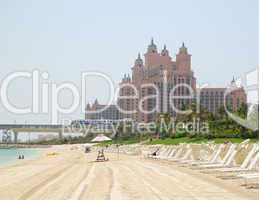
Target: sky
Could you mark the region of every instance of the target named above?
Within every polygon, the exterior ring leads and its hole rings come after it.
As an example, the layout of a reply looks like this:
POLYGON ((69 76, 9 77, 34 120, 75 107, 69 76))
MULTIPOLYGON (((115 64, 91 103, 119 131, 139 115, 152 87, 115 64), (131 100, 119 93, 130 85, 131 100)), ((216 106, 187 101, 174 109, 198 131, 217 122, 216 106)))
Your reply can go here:
MULTIPOLYGON (((113 0, 101 1, 76 0, 72 1, 64 0, 46 0, 42 1, 28 0, 12 0, 8 1, 0 0, 0 85, 10 73, 21 71, 30 71, 37 69, 42 73, 46 71, 49 75, 48 83, 61 84, 65 82, 69 82, 79 86, 81 81, 81 73, 87 71, 96 71, 106 73, 116 85, 125 73, 129 73, 139 51, 143 56, 152 36, 160 51, 165 43, 173 59, 183 41, 192 55, 192 68, 199 84, 207 83, 213 86, 225 86, 231 81, 233 76, 238 77, 259 67, 259 28, 258 24, 259 16, 259 1, 255 0, 242 1, 238 0, 228 0, 208 1, 202 0, 188 1, 162 0, 158 1, 146 0, 117 1, 113 0)), ((32 105, 31 79, 21 78, 11 85, 8 89, 10 102, 20 107, 26 107, 32 105)), ((8 111, 0 101, 0 123, 50 123, 51 113, 39 114, 15 114, 8 111)), ((87 83, 87 101, 93 102, 96 96, 102 104, 107 101, 108 91, 107 84, 102 80, 90 78, 87 83)), ((64 107, 68 106, 72 103, 71 93, 63 90, 58 99, 64 107)), ((84 117, 82 112, 78 109, 68 115, 60 115, 59 118, 80 119, 84 117)))

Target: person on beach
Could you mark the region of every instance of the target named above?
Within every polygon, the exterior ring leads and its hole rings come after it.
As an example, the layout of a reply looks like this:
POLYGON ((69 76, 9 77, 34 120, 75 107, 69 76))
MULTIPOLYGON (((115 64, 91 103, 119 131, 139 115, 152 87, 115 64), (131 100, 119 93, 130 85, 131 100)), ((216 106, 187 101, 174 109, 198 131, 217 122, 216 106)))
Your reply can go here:
POLYGON ((152 153, 152 156, 157 156, 159 149, 156 150, 156 151, 152 153))

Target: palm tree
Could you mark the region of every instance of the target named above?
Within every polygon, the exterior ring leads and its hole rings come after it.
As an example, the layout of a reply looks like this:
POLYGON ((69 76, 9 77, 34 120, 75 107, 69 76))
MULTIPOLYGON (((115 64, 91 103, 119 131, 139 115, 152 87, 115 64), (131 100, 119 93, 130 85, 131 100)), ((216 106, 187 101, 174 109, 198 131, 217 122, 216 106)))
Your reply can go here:
POLYGON ((172 120, 170 113, 161 113, 159 114, 158 114, 156 123, 157 131, 156 131, 160 138, 164 138, 170 136, 170 135, 172 132, 171 120, 172 120))

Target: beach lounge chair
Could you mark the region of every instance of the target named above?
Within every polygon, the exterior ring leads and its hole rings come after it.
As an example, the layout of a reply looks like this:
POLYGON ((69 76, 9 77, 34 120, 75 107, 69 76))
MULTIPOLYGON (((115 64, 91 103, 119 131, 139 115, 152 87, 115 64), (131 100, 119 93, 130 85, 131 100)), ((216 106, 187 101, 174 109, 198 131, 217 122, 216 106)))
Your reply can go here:
MULTIPOLYGON (((236 176, 248 179, 255 178, 259 178, 259 173, 257 172, 255 173, 245 173, 239 174, 236 176)), ((253 160, 250 165, 250 168, 253 168, 255 170, 257 166, 256 165, 259 159, 259 152, 258 152, 253 160)))
POLYGON ((222 151, 224 147, 224 144, 220 144, 213 152, 211 155, 212 156, 209 156, 207 160, 202 160, 194 161, 189 163, 190 165, 195 167, 196 166, 209 164, 218 163, 219 158, 222 151))
POLYGON ((186 151, 184 155, 182 155, 184 156, 180 158, 170 159, 170 161, 177 162, 185 161, 190 159, 193 158, 192 155, 192 149, 189 147, 186 151))
POLYGON ((187 150, 191 147, 190 146, 186 144, 182 144, 178 145, 175 152, 172 156, 168 157, 168 159, 166 159, 171 161, 175 159, 179 159, 185 155, 186 151, 187 150))
POLYGON ((180 144, 177 148, 175 152, 172 156, 167 158, 166 160, 171 161, 171 160, 180 158, 184 152, 184 151, 186 144, 180 144))
POLYGON ((176 151, 176 148, 171 147, 167 152, 167 153, 162 154, 164 155, 159 155, 158 154, 157 159, 167 159, 173 156, 176 151))
POLYGON ((213 153, 212 155, 207 155, 209 154, 208 150, 208 146, 210 150, 211 149, 215 150, 216 145, 211 146, 211 144, 202 144, 200 147, 199 156, 195 158, 195 157, 192 152, 192 156, 188 159, 180 161, 181 164, 184 164, 181 166, 186 166, 191 165, 196 163, 196 164, 198 163, 207 162, 207 164, 209 164, 208 161, 212 159, 214 157, 213 153))
POLYGON ((221 161, 217 163, 211 164, 200 165, 199 168, 200 169, 209 169, 225 167, 230 165, 234 160, 234 158, 237 153, 236 146, 235 144, 231 144, 228 151, 227 152, 224 157, 221 161))
POLYGON ((234 165, 236 155, 243 149, 245 149, 249 146, 248 142, 250 141, 248 140, 246 140, 238 145, 234 145, 232 144, 228 152, 223 160, 223 162, 218 164, 212 165, 207 165, 205 166, 206 170, 202 172, 206 173, 209 173, 214 172, 220 168, 228 168, 233 167, 233 163, 234 165))
POLYGON ((259 150, 259 146, 257 144, 253 144, 253 146, 251 150, 248 153, 246 157, 240 166, 234 167, 222 168, 215 171, 218 172, 236 172, 247 171, 252 170, 255 166, 255 161, 257 158, 257 154, 259 153, 255 153, 259 150))
POLYGON ((167 148, 163 147, 161 148, 159 148, 149 154, 148 153, 148 158, 152 158, 155 159, 160 155, 161 156, 165 154, 167 150, 167 148))

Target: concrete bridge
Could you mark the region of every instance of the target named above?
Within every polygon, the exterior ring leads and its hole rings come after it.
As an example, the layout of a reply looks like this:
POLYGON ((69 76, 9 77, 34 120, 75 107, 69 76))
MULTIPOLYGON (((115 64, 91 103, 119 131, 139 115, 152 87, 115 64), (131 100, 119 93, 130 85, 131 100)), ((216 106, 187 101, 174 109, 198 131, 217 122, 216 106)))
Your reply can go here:
POLYGON ((45 133, 43 132, 50 133, 48 132, 58 133, 60 139, 64 138, 63 137, 63 133, 68 132, 72 133, 75 132, 84 132, 84 130, 82 129, 70 126, 57 125, 45 124, 0 124, 0 130, 6 130, 13 133, 14 134, 14 138, 13 143, 17 143, 18 139, 18 136, 19 132, 32 132, 30 133, 36 132, 40 132, 45 133))

